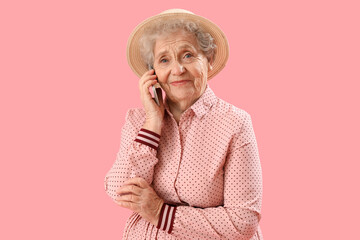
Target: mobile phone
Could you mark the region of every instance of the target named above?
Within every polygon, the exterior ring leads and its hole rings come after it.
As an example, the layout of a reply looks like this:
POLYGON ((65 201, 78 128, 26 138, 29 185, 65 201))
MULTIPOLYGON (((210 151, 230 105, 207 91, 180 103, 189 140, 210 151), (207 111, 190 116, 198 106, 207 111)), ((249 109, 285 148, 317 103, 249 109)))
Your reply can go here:
MULTIPOLYGON (((155 102, 156 102, 159 107, 160 105, 159 98, 157 92, 157 90, 159 87, 162 92, 161 87, 159 83, 157 83, 153 85, 152 88, 155 102)), ((149 66, 149 70, 152 69, 154 69, 153 66, 149 65, 148 68, 149 66)), ((155 70, 154 71, 154 75, 156 75, 155 70)), ((156 80, 158 80, 157 77, 156 80)))

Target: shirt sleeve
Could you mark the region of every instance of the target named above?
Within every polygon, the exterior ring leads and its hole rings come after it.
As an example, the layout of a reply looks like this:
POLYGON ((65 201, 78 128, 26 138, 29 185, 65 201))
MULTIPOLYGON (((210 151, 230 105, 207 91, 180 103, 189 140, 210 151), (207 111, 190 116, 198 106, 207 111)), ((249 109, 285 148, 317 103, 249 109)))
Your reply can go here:
POLYGON ((114 200, 118 196, 116 192, 117 189, 122 186, 125 181, 131 178, 138 177, 143 177, 150 185, 153 180, 154 166, 158 163, 158 159, 156 156, 160 137, 157 133, 141 128, 145 120, 145 115, 138 109, 131 109, 126 113, 125 122, 122 128, 121 135, 120 147, 113 165, 106 175, 104 181, 105 192, 114 200))
POLYGON ((261 218, 262 189, 262 173, 256 139, 253 129, 250 115, 246 113, 245 119, 240 131, 235 135, 229 148, 229 152, 224 167, 224 205, 206 208, 200 208, 189 206, 173 206, 168 204, 164 204, 161 212, 161 219, 157 227, 180 239, 251 239, 257 230, 259 222, 261 218))

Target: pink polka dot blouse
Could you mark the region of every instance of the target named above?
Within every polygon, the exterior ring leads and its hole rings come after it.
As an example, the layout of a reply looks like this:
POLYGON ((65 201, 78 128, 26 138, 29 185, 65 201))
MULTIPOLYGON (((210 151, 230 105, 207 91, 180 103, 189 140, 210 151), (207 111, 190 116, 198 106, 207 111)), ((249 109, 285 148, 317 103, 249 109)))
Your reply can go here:
POLYGON ((123 239, 200 239, 204 240, 217 239, 225 239, 258 240, 263 238, 259 224, 261 217, 262 191, 262 172, 255 134, 253 128, 250 114, 216 97, 208 84, 204 93, 195 103, 182 114, 178 125, 173 117, 165 100, 165 113, 161 135, 142 128, 145 121, 145 111, 141 109, 130 109, 126 115, 126 120, 121 132, 121 143, 115 162, 105 178, 105 189, 108 195, 114 200, 117 196, 116 190, 127 180, 134 177, 141 177, 145 179, 165 202, 161 210, 159 222, 157 226, 150 223, 135 212, 128 218, 123 235, 123 239))

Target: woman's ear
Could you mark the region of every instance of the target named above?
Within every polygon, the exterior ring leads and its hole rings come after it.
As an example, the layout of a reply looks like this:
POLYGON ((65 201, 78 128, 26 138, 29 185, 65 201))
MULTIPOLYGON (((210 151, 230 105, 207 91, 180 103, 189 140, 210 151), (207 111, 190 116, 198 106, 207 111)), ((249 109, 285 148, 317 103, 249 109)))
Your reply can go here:
POLYGON ((207 58, 208 62, 208 71, 211 71, 213 68, 212 64, 213 66, 213 56, 212 56, 207 58))

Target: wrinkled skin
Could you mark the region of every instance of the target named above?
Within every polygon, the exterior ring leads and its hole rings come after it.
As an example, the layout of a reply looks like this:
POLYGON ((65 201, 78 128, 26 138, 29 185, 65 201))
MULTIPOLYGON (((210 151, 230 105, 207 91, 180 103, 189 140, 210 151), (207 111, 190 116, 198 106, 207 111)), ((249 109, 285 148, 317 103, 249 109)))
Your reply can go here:
POLYGON ((212 68, 206 57, 200 49, 194 36, 182 30, 177 32, 160 37, 155 43, 154 52, 154 66, 160 85, 165 92, 169 101, 170 108, 174 116, 179 118, 182 112, 183 112, 195 102, 203 93, 206 87, 208 70, 212 68), (189 80, 186 84, 176 86, 170 83, 180 80, 189 80))
POLYGON ((117 190, 117 192, 120 196, 115 199, 116 203, 121 206, 129 209, 137 213, 145 219, 157 227, 161 208, 164 202, 156 193, 150 185, 142 178, 136 177, 138 178, 132 178, 126 181, 122 187, 117 190))

